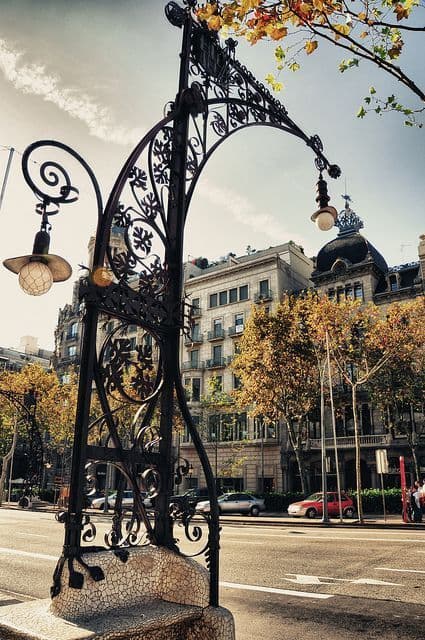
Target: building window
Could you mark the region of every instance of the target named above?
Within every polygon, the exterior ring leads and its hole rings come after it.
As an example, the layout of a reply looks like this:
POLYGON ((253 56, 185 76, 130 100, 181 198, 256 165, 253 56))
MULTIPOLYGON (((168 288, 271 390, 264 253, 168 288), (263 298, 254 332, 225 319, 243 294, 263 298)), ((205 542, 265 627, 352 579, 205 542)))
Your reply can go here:
POLYGON ((343 301, 345 296, 344 293, 345 293, 343 288, 341 287, 340 286, 337 290, 336 298, 337 302, 343 301))
POLYGON ((228 294, 227 290, 219 293, 219 304, 220 306, 225 305, 227 304, 228 298, 228 294))
POLYGON ((191 367, 196 368, 199 366, 199 350, 192 350, 190 353, 190 363, 191 367))
POLYGON ((247 429, 247 415, 244 411, 243 413, 235 414, 234 427, 234 440, 242 440, 247 439, 248 434, 247 429))
POLYGON ((223 330, 222 319, 220 318, 218 319, 214 319, 213 324, 213 335, 215 338, 224 336, 223 335, 223 330))
POLYGON ((234 303, 237 302, 237 295, 238 291, 237 288, 233 288, 229 290, 229 301, 230 303, 234 303))
POLYGON ((199 323, 195 323, 192 325, 191 334, 192 341, 198 341, 200 338, 200 325, 199 323))
POLYGON ((268 297, 269 293, 269 281, 267 280, 261 280, 259 284, 259 292, 260 296, 264 297, 268 297))
POLYGON ((233 374, 233 389, 240 389, 241 387, 241 379, 235 374, 233 374))
POLYGON ((389 280, 390 288, 391 291, 397 291, 399 287, 398 286, 397 276, 393 274, 389 276, 389 280))
POLYGON ((193 378, 192 380, 191 389, 192 401, 196 402, 200 402, 201 390, 201 379, 199 378, 193 378))
POLYGON ((146 348, 151 349, 152 347, 152 335, 149 333, 145 333, 143 336, 143 346, 146 348))
POLYGON ((363 285, 360 283, 355 283, 354 286, 354 299, 363 301, 364 298, 363 293, 363 285))
POLYGON ((240 301, 247 300, 248 298, 248 285, 244 285, 239 287, 239 299, 240 301))
POLYGON ((221 365, 222 363, 222 345, 215 345, 212 350, 212 354, 213 364, 216 365, 221 365))
POLYGON ((335 298, 335 290, 333 289, 329 289, 327 293, 329 299, 332 300, 335 298))
POLYGON ((345 295, 346 299, 353 299, 353 288, 351 284, 345 286, 345 295))
POLYGON ((69 332, 69 336, 70 338, 74 338, 77 336, 78 332, 78 322, 75 322, 71 324, 69 332))
POLYGON ((130 351, 134 351, 136 348, 136 337, 134 336, 129 339, 129 349, 130 351))
POLYGON ((200 307, 200 299, 198 298, 193 298, 192 301, 192 310, 194 314, 199 313, 200 307))
POLYGON ((77 353, 77 347, 74 345, 67 347, 67 353, 68 357, 75 357, 77 353))
POLYGON ((217 293, 213 294, 210 294, 209 299, 209 307, 212 308, 217 306, 218 304, 218 297, 217 293))
POLYGON ((210 415, 208 418, 208 429, 207 438, 209 442, 219 442, 221 438, 220 437, 220 414, 210 415))

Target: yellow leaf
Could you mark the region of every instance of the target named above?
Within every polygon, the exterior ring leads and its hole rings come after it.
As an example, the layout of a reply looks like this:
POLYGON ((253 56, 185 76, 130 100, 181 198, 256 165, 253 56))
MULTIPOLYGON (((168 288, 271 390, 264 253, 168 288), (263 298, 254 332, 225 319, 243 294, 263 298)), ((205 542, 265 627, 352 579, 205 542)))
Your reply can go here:
POLYGON ((309 55, 315 51, 315 50, 318 46, 318 42, 317 41, 313 41, 309 40, 305 43, 304 48, 305 50, 308 55, 309 55))
POLYGON ((313 6, 316 10, 321 11, 323 10, 324 6, 322 0, 313 0, 313 6))
POLYGON ((223 22, 222 18, 218 15, 214 15, 209 18, 207 23, 209 29, 215 31, 219 31, 223 23, 223 22))
POLYGON ((313 7, 312 6, 312 5, 305 2, 301 2, 299 6, 299 12, 306 15, 310 13, 313 7))
POLYGON ((360 12, 357 17, 361 21, 365 21, 366 19, 366 13, 362 12, 360 12))
POLYGON ((266 27, 266 31, 267 35, 269 35, 271 39, 275 40, 279 40, 287 36, 288 30, 286 27, 277 27, 273 24, 266 27))
POLYGON ((364 31, 358 36, 362 39, 366 38, 368 36, 368 32, 366 31, 364 31))
POLYGON ((200 8, 197 12, 197 17, 201 20, 203 20, 207 21, 210 17, 216 13, 217 9, 217 5, 214 3, 207 3, 204 7, 200 8))
POLYGON ((262 0, 241 0, 241 10, 245 13, 247 13, 251 10, 256 8, 261 4, 262 0))
POLYGON ((332 26, 334 27, 334 29, 339 33, 346 36, 347 34, 348 36, 351 30, 350 26, 346 24, 336 24, 332 26))

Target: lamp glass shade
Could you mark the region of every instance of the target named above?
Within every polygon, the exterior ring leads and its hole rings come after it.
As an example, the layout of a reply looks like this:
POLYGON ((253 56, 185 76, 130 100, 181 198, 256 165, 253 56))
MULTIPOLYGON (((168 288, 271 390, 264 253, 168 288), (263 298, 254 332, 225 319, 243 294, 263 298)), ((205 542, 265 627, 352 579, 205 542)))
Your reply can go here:
POLYGON ((19 283, 24 292, 30 295, 37 296, 42 295, 50 290, 53 282, 53 278, 52 273, 47 265, 38 261, 31 261, 24 265, 19 272, 19 283))
POLYGON ((315 221, 318 228, 323 231, 327 231, 331 230, 334 225, 335 221, 334 216, 330 212, 326 211, 321 211, 317 216, 315 221))

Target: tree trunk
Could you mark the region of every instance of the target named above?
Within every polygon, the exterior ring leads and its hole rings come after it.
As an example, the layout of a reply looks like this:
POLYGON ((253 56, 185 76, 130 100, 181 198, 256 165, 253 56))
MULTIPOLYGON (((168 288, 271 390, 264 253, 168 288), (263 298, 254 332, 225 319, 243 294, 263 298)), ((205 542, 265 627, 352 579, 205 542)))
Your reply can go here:
POLYGON ((417 446, 413 441, 411 444, 411 452, 413 460, 415 472, 415 476, 416 480, 420 480, 420 471, 419 464, 417 456, 417 446))
POLYGON ((288 432, 289 440, 292 448, 294 452, 300 476, 301 488, 302 493, 306 496, 305 474, 304 465, 301 454, 301 448, 299 444, 299 438, 295 435, 293 426, 289 420, 285 420, 288 432))
POLYGON ((3 501, 4 491, 4 487, 6 479, 7 472, 9 468, 9 464, 13 456, 16 444, 18 432, 18 422, 15 416, 14 431, 12 445, 8 453, 3 457, 2 470, 0 478, 0 506, 3 501))
POLYGON ((360 523, 364 522, 362 501, 361 490, 362 492, 361 475, 361 456, 360 439, 357 409, 357 385, 352 383, 352 406, 354 426, 355 442, 356 485, 357 495, 358 518, 360 523))

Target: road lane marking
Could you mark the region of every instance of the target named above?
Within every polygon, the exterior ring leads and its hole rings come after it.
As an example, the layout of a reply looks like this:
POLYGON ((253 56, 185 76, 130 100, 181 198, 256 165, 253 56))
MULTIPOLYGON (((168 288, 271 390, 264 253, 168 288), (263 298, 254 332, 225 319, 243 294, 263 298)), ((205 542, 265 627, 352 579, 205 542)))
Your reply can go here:
POLYGON ((30 536, 34 537, 49 538, 49 536, 48 535, 40 534, 17 532, 13 535, 17 536, 26 537, 30 536))
POLYGON ((394 572, 408 573, 412 573, 425 574, 425 570, 402 569, 393 568, 379 567, 374 568, 378 570, 394 572))
MULTIPOLYGON (((348 540, 350 541, 369 542, 383 542, 392 543, 390 542, 399 543, 415 543, 422 544, 425 542, 421 539, 400 539, 388 540, 388 538, 370 538, 342 536, 321 536, 305 535, 301 540, 321 540, 325 541, 327 540, 344 542, 348 540)), ((286 538, 296 538, 299 542, 300 540, 299 536, 295 534, 281 534, 263 534, 255 544, 262 544, 261 539, 265 537, 286 538)), ((245 532, 238 532, 237 537, 239 538, 244 535, 247 536, 253 535, 245 532)), ((245 541, 241 540, 234 540, 231 542, 239 542, 245 545, 245 541)))
POLYGON ((22 599, 37 600, 38 598, 29 595, 16 592, 6 589, 2 588, 1 590, 0 588, 0 595, 6 595, 12 597, 16 597, 20 599, 22 599))
POLYGON ((242 584, 226 582, 219 582, 220 586, 228 588, 272 593, 282 595, 286 595, 305 598, 322 599, 327 599, 335 597, 331 594, 314 593, 301 591, 280 589, 276 588, 242 584))
POLYGON ((317 585, 324 584, 333 585, 337 582, 342 582, 363 585, 386 586, 402 586, 401 584, 366 578, 352 579, 309 575, 290 573, 286 573, 287 576, 294 576, 294 578, 283 578, 284 580, 298 584, 309 585, 317 585), (329 581, 331 582, 324 582, 329 581))
POLYGON ((37 558, 47 560, 52 560, 57 561, 59 556, 54 556, 45 554, 30 552, 8 548, 0 548, 0 554, 11 555, 15 555, 20 556, 37 558))

